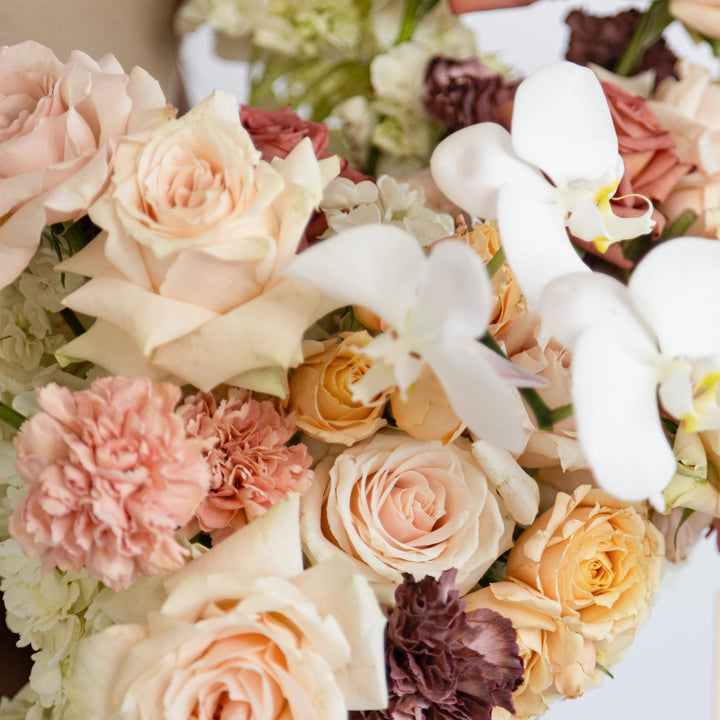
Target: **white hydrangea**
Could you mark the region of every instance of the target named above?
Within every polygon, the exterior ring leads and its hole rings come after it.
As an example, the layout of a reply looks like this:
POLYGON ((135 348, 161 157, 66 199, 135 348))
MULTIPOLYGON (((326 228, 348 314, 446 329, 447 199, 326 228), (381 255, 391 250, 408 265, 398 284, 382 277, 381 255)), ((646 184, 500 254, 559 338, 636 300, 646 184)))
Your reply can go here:
POLYGON ((377 97, 398 102, 416 105, 420 102, 424 91, 424 78, 429 57, 424 49, 412 42, 406 42, 391 48, 387 51, 376 56, 372 61, 370 66, 371 82, 377 97))
POLYGON ((24 483, 14 468, 14 464, 17 454, 11 441, 0 441, 0 542, 9 538, 8 523, 9 517, 15 504, 25 488, 24 483))
POLYGON ((26 298, 30 299, 45 311, 51 313, 58 313, 64 309, 62 299, 86 282, 81 276, 73 274, 65 274, 55 271, 54 267, 58 264, 58 259, 53 250, 42 245, 37 251, 30 262, 28 267, 15 282, 18 291, 26 298))
POLYGON ((346 0, 186 0, 178 11, 175 27, 182 33, 193 30, 205 21, 223 35, 240 39, 250 36, 257 47, 276 52, 282 55, 308 59, 320 57, 351 57, 357 52, 362 36, 367 12, 363 3, 346 0))
POLYGON ((42 574, 40 561, 27 558, 16 541, 11 538, 0 543, 0 589, 3 593, 6 610, 6 622, 9 628, 19 636, 19 646, 30 646, 36 651, 33 655, 34 664, 30 678, 30 687, 37 696, 41 708, 55 708, 58 712, 67 700, 62 691, 65 678, 71 670, 71 654, 78 641, 89 632, 112 623, 107 619, 105 623, 90 606, 103 585, 83 571, 78 574, 56 570, 42 574), (92 618, 92 627, 86 627, 85 615, 89 613, 92 618))
POLYGON ((425 206, 425 196, 422 187, 412 190, 408 184, 399 182, 389 175, 383 175, 376 182, 364 181, 356 184, 345 178, 338 178, 328 185, 320 206, 325 215, 329 229, 326 236, 357 226, 374 223, 392 224, 404 229, 416 237, 422 245, 428 245, 442 238, 452 235, 454 231, 454 221, 450 215, 435 212, 425 206))

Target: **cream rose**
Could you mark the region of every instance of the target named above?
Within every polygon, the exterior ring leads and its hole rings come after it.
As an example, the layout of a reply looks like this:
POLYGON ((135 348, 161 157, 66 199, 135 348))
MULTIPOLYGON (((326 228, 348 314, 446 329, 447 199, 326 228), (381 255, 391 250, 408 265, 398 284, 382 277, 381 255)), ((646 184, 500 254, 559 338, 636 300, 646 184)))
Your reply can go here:
POLYGON ((163 123, 168 117, 166 102, 158 83, 138 67, 127 76, 115 58, 109 54, 98 62, 81 52, 72 52, 68 63, 63 63, 47 48, 32 41, 0 48, 0 288, 12 282, 28 264, 38 246, 44 225, 81 217, 106 185, 118 139, 163 123))
POLYGON ((328 340, 306 357, 303 363, 293 372, 289 382, 288 410, 296 413, 295 420, 297 426, 309 436, 330 443, 351 445, 370 436, 387 423, 382 417, 388 393, 382 394, 367 405, 353 400, 350 384, 359 380, 368 370, 372 361, 362 354, 362 346, 370 342, 371 337, 366 331, 342 334, 339 342, 335 339, 328 340))
POLYGON ((192 562, 165 583, 164 602, 156 608, 141 590, 112 598, 111 606, 126 603, 137 621, 115 625, 80 642, 74 660, 74 670, 67 691, 72 709, 65 717, 86 720, 165 718, 192 720, 198 718, 241 717, 251 720, 346 720, 348 710, 377 709, 387 705, 383 643, 385 619, 366 582, 354 574, 349 563, 336 560, 303 572, 298 529, 297 496, 284 502, 192 562))
POLYGON ((720 0, 670 0, 669 11, 672 16, 689 27, 711 38, 720 39, 720 0))
POLYGON ((118 149, 115 170, 108 190, 90 210, 92 220, 106 230, 81 252, 60 265, 60 269, 88 276, 92 279, 64 301, 71 309, 99 318, 91 329, 62 349, 62 360, 89 359, 113 372, 143 374, 155 378, 173 375, 207 391, 222 382, 279 393, 284 389, 279 372, 257 373, 264 368, 285 368, 302 360, 300 340, 304 329, 325 310, 320 292, 281 276, 294 255, 305 226, 328 178, 338 171, 337 158, 317 162, 309 139, 302 140, 287 158, 269 164, 262 160, 239 120, 237 101, 230 94, 215 92, 181 118, 158 128, 146 142, 125 141, 118 149))
POLYGON ((467 611, 482 608, 489 608, 510 619, 517 633, 519 646, 525 669, 523 683, 514 693, 515 717, 521 720, 530 720, 534 717, 544 714, 551 702, 562 697, 574 698, 582 694, 589 677, 595 673, 595 650, 592 642, 571 628, 563 621, 560 603, 544 596, 535 590, 519 582, 505 581, 491 584, 466 596, 467 611))
POLYGON ((405 571, 418 578, 428 575, 438 578, 444 569, 458 568, 456 584, 461 593, 469 590, 501 553, 511 546, 515 520, 510 511, 530 522, 537 508, 537 489, 533 480, 525 475, 518 466, 505 464, 486 446, 473 448, 469 442, 460 439, 449 445, 412 439, 398 432, 382 430, 370 439, 324 458, 316 467, 313 485, 301 502, 301 529, 305 553, 313 564, 340 554, 352 557, 358 570, 371 581, 381 601, 391 605, 395 587, 405 571), (529 508, 515 502, 519 496, 529 501, 529 508), (486 474, 484 467, 492 468, 493 475, 486 474))
POLYGON ((629 644, 636 630, 649 615, 651 599, 658 586, 664 549, 663 537, 642 511, 599 490, 581 486, 571 496, 561 492, 557 494, 554 507, 542 514, 517 540, 508 557, 507 576, 525 583, 560 604, 564 619, 584 636, 602 643, 599 647, 612 647, 614 653, 621 649, 616 641, 621 638, 629 644))

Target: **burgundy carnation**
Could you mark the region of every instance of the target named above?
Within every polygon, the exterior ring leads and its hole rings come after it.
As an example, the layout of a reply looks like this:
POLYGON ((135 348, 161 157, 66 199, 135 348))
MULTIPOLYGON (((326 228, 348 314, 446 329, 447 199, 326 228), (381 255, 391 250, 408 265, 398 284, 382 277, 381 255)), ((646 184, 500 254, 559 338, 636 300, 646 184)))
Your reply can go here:
POLYGON ((312 480, 311 459, 304 444, 286 445, 296 430, 293 423, 279 414, 271 401, 257 401, 246 391, 231 387, 226 398, 218 401, 212 394, 200 393, 187 398, 177 412, 186 423, 187 436, 200 438, 203 442, 205 456, 211 471, 210 491, 199 507, 197 513, 201 528, 208 531, 226 528, 238 517, 241 522, 248 521, 270 509, 275 503, 285 498, 289 492, 306 492, 312 480))
POLYGON ((496 122, 509 129, 515 92, 519 83, 507 81, 504 76, 487 68, 476 58, 460 61, 438 56, 432 59, 428 67, 425 82, 426 87, 424 101, 427 112, 433 118, 443 123, 450 132, 481 122, 496 122))
MULTIPOLYGON (((601 17, 587 14, 581 10, 572 10, 564 20, 571 30, 570 40, 566 56, 567 60, 582 65, 593 63, 614 71, 642 18, 642 14, 633 8, 613 16, 601 17)), ((674 70, 677 58, 663 39, 659 39, 644 52, 638 72, 652 69, 656 71, 656 85, 663 79, 669 76, 677 77, 674 70)))
POLYGON ((522 682, 524 666, 519 654, 516 633, 509 619, 490 609, 481 609, 465 612, 466 601, 460 599, 458 591, 454 589, 456 569, 444 571, 439 580, 427 577, 417 583, 408 573, 395 592, 396 606, 389 610, 386 634, 386 656, 389 692, 389 708, 382 710, 351 714, 354 720, 421 720, 490 720, 493 707, 498 706, 514 713, 512 693, 522 682))

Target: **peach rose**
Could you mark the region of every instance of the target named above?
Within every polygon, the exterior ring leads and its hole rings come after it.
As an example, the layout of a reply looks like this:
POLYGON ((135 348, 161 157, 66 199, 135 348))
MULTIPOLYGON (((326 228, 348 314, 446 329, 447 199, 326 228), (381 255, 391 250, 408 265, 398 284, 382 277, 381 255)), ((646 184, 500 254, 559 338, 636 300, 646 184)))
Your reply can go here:
POLYGON ((414 384, 403 397, 403 393, 395 390, 390 398, 393 417, 397 426, 413 437, 424 440, 440 440, 446 445, 461 434, 465 426, 453 409, 443 388, 431 368, 426 364, 414 384))
POLYGON ((282 503, 189 564, 153 593, 138 591, 110 598, 109 610, 127 619, 79 642, 67 691, 72 703, 69 718, 94 720, 164 718, 191 720, 214 718, 243 718, 247 720, 347 720, 348 710, 375 709, 387 705, 383 649, 384 617, 365 581, 353 573, 349 563, 336 560, 303 572, 296 499, 282 503), (152 598, 167 595, 163 603, 152 598))
POLYGON ((684 58, 678 64, 679 80, 669 76, 659 85, 650 104, 653 111, 663 125, 673 133, 677 143, 677 152, 683 161, 693 164, 698 171, 706 175, 712 175, 720 172, 720 85, 712 81, 711 71, 684 58))
POLYGON ((112 54, 97 62, 81 52, 72 52, 67 64, 60 62, 50 49, 30 41, 0 48, 0 200, 0 289, 12 282, 27 265, 37 248, 44 225, 80 218, 106 185, 119 138, 163 123, 168 117, 167 105, 159 84, 140 68, 134 68, 128 77, 112 54))
POLYGON ((537 489, 534 481, 523 473, 517 465, 502 464, 493 453, 475 452, 469 442, 460 439, 449 445, 412 439, 398 432, 380 431, 370 439, 324 458, 316 467, 313 485, 302 501, 301 528, 305 553, 313 564, 341 553, 352 558, 358 570, 369 578, 382 602, 391 603, 395 586, 406 572, 418 578, 428 575, 438 578, 444 569, 458 568, 457 585, 461 593, 468 591, 498 556, 511 545, 515 522, 508 505, 528 523, 537 509, 537 496, 531 497, 529 505, 519 510, 513 501, 520 495, 524 501, 537 489), (486 473, 484 467, 492 467, 495 474, 486 473))
POLYGON ((515 717, 521 720, 529 720, 545 713, 551 702, 562 697, 574 698, 582 694, 588 678, 595 673, 595 650, 592 642, 570 627, 563 621, 560 603, 544 596, 535 590, 519 582, 509 580, 492 584, 466 596, 467 611, 482 608, 489 608, 510 619, 517 633, 519 646, 525 669, 523 683, 514 693, 515 717))
POLYGON ((716 0, 670 0, 669 11, 672 16, 694 30, 711 38, 720 39, 720 2, 716 0))
MULTIPOLYGON (((487 330, 494 336, 499 335, 509 328, 515 319, 527 312, 521 291, 508 264, 504 262, 493 275, 491 279, 491 285, 494 297, 494 307, 487 330)), ((484 223, 476 222, 471 231, 459 216, 456 234, 461 240, 466 241, 469 245, 486 264, 494 257, 501 247, 500 238, 496 224, 492 222, 484 223)))
POLYGON ((85 358, 115 372, 178 377, 206 391, 222 382, 280 394, 284 392, 282 369, 302 361, 300 340, 306 327, 325 311, 320 292, 281 276, 293 258, 306 223, 330 175, 337 173, 337 159, 317 161, 309 139, 303 139, 285 159, 269 164, 263 161, 240 122, 235 97, 217 91, 178 120, 171 121, 156 130, 146 142, 124 141, 119 148, 109 189, 90 210, 90 217, 105 231, 79 253, 60 265, 60 269, 88 276, 92 279, 65 299, 68 307, 98 319, 91 329, 61 350, 63 361, 85 358))
POLYGON ((309 436, 326 442, 350 445, 373 434, 387 422, 382 417, 388 393, 382 394, 368 405, 353 401, 349 385, 362 377, 369 368, 372 361, 361 353, 361 347, 372 339, 366 331, 349 333, 342 333, 340 343, 335 339, 326 340, 317 351, 306 357, 303 363, 293 372, 289 382, 288 411, 296 413, 296 425, 309 436))
POLYGON ((525 583, 552 600, 559 602, 566 622, 584 636, 600 643, 599 648, 611 647, 614 653, 621 649, 617 641, 622 638, 622 646, 631 641, 635 631, 649 615, 651 599, 658 586, 664 549, 663 537, 643 512, 634 506, 611 497, 602 491, 581 486, 571 496, 561 492, 557 494, 554 507, 544 513, 519 537, 508 558, 507 577, 525 583))
POLYGON ((693 211, 697 217, 693 224, 686 231, 687 236, 702 236, 712 238, 720 238, 720 172, 713 175, 706 175, 700 172, 694 172, 683 178, 673 190, 661 206, 663 212, 670 218, 676 218, 688 209, 693 211))

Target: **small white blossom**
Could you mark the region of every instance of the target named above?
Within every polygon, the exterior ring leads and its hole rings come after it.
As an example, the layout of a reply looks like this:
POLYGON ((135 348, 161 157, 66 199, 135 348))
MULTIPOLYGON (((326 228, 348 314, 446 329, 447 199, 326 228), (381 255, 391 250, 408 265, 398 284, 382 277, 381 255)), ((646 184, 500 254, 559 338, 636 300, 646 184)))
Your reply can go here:
POLYGON ((376 182, 364 181, 356 184, 345 178, 338 178, 328 185, 320 207, 328 221, 329 235, 354 227, 375 223, 391 224, 404 229, 417 238, 423 246, 454 234, 454 222, 450 215, 435 212, 424 205, 425 197, 423 188, 411 190, 408 184, 400 183, 389 175, 383 175, 376 182))

